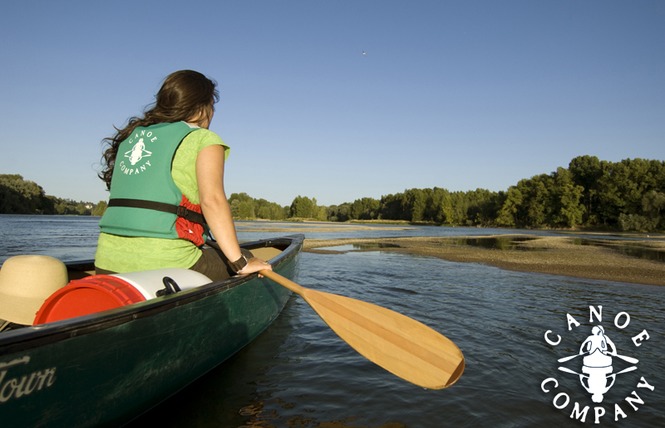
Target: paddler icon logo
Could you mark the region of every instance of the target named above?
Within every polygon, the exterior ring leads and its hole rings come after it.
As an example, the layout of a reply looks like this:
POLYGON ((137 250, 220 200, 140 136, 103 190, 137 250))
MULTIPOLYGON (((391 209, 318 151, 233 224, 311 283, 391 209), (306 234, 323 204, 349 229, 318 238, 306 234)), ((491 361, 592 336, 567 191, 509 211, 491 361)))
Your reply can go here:
POLYGON ((124 156, 129 159, 131 165, 134 165, 142 159, 142 158, 151 156, 152 152, 145 150, 145 143, 143 139, 144 138, 140 138, 138 142, 133 146, 131 150, 127 151, 124 156))
POLYGON ((634 358, 618 354, 615 345, 605 334, 604 329, 600 324, 591 329, 592 334, 585 339, 580 348, 579 353, 571 356, 562 358, 557 361, 563 363, 577 358, 583 356, 582 360, 581 373, 567 367, 561 366, 558 369, 563 372, 580 376, 579 380, 584 389, 590 394, 593 402, 598 403, 602 402, 605 394, 610 390, 616 381, 617 375, 627 373, 637 369, 636 365, 639 361, 634 358), (623 369, 613 374, 613 357, 621 359, 633 365, 623 369))
POLYGON ((136 132, 129 138, 127 142, 131 148, 123 153, 124 157, 120 162, 119 167, 121 172, 126 175, 137 175, 146 172, 152 166, 150 157, 153 155, 153 151, 147 150, 147 145, 157 141, 159 137, 149 130, 143 129, 136 132))
POLYGON ((588 327, 577 330, 582 324, 568 312, 565 317, 568 333, 565 338, 551 330, 547 330, 544 334, 545 341, 556 355, 557 372, 565 373, 564 377, 558 376, 547 377, 540 384, 542 392, 549 395, 553 406, 558 410, 568 414, 570 418, 583 423, 589 418, 596 424, 610 418, 617 422, 628 417, 630 410, 636 412, 646 404, 655 388, 640 372, 644 369, 639 366, 639 372, 625 375, 637 371, 639 360, 629 355, 639 352, 641 346, 649 344, 650 335, 646 329, 631 324, 631 315, 623 310, 615 314, 612 323, 608 320, 603 324, 603 305, 589 306, 588 327), (557 351, 560 344, 567 349, 576 349, 579 343, 579 352, 561 356, 557 351), (577 376, 578 388, 572 388, 574 384, 570 375, 577 376), (582 398, 579 394, 580 390, 584 391, 587 398, 582 398), (619 353, 619 349, 631 351, 619 353))

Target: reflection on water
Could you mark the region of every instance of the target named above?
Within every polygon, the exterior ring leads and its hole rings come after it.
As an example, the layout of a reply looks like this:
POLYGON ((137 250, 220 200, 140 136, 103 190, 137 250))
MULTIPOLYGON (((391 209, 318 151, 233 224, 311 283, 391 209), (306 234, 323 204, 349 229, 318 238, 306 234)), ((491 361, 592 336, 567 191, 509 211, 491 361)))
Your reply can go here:
MULTIPOLYGON (((570 241, 577 245, 600 246, 614 250, 628 256, 644 259, 665 262, 665 250, 656 248, 650 248, 639 242, 633 242, 626 240, 616 240, 610 241, 597 239, 575 238, 570 241)), ((539 249, 521 245, 522 243, 535 240, 535 237, 495 236, 497 237, 457 238, 452 238, 448 241, 453 245, 465 245, 479 247, 487 249, 506 250, 518 250, 533 251, 539 249)))
MULTIPOLYGON (((334 334, 302 299, 294 296, 282 315, 263 335, 222 366, 136 422, 137 427, 151 420, 168 427, 184 426, 275 427, 465 427, 584 426, 570 417, 574 402, 593 411, 594 405, 575 377, 559 373, 557 359, 576 353, 583 339, 590 334, 589 305, 603 305, 605 329, 621 353, 639 358, 638 370, 621 376, 602 405, 608 416, 602 420, 602 426, 651 427, 665 424, 665 408, 659 405, 665 398, 665 362, 661 357, 665 347, 660 337, 664 323, 665 288, 634 285, 507 271, 483 265, 448 262, 435 258, 408 256, 377 251, 327 254, 303 253, 298 281, 302 285, 373 302, 419 320, 451 338, 463 350, 468 368, 457 384, 440 392, 421 389, 395 377, 362 358, 334 334), (564 411, 553 407, 554 394, 541 391, 541 382, 555 376, 560 385, 556 393, 565 392, 572 401, 564 411), (644 403, 636 413, 624 401, 644 375, 656 390, 639 390, 644 403), (615 316, 623 310, 631 315, 631 322, 623 331, 614 327, 615 316), (543 338, 548 328, 564 338, 559 346, 549 346, 543 338), (627 416, 625 423, 614 424, 614 403, 622 403, 627 416), (635 348, 631 337, 646 329, 652 338, 635 348), (582 325, 568 332, 568 314, 582 325)), ((592 415, 585 422, 592 424, 592 415)))
POLYGON ((585 245, 600 246, 612 249, 628 256, 662 262, 665 262, 665 250, 645 247, 646 246, 640 244, 622 241, 621 244, 599 240, 587 239, 578 239, 573 240, 577 245, 585 245))
MULTIPOLYGON (((665 345, 663 338, 665 319, 665 288, 509 271, 480 264, 449 262, 441 259, 384 252, 379 248, 341 248, 345 251, 328 254, 303 252, 297 282, 303 285, 379 304, 425 323, 454 341, 466 355, 466 370, 459 382, 447 390, 431 391, 416 387, 382 370, 357 354, 331 331, 302 298, 293 296, 280 316, 267 331, 231 359, 130 425, 136 427, 154 424, 166 427, 354 427, 391 428, 583 426, 594 426, 595 405, 576 377, 558 371, 558 359, 577 353, 584 338, 590 334, 589 306, 603 306, 602 324, 622 355, 639 358, 638 370, 620 376, 600 406, 605 413, 598 427, 665 427, 665 345), (541 382, 555 376, 560 386, 548 394, 542 391, 541 382), (546 344, 543 334, 549 329, 563 338, 558 346, 546 344), (630 313, 630 323, 621 329, 615 327, 615 317, 622 312, 630 313), (576 402, 580 409, 588 407, 585 423, 571 418, 576 402), (634 390, 641 396, 637 412, 624 400, 634 390), (571 401, 559 411, 554 405, 555 394, 564 393, 571 401), (651 337, 637 348, 631 338, 646 330, 651 337), (615 422, 615 405, 620 405, 627 418, 615 422), (642 377, 655 387, 653 391, 636 387, 642 377), (571 325, 568 314, 581 326, 571 325)), ((15 253, 38 251, 71 257, 93 256, 97 230, 96 221, 42 217, 31 223, 28 216, 12 220, 0 215, 0 258, 15 253)), ((459 245, 482 245, 506 249, 521 243, 510 237, 496 238, 495 230, 436 228, 414 228, 402 233, 425 236, 471 236, 471 240, 459 240, 459 245), (484 233, 493 235, 491 239, 480 239, 484 233)), ((401 232, 379 228, 368 231, 346 232, 342 226, 322 237, 377 237, 401 232)), ((240 238, 246 240, 289 234, 273 231, 269 233, 252 231, 240 238)))

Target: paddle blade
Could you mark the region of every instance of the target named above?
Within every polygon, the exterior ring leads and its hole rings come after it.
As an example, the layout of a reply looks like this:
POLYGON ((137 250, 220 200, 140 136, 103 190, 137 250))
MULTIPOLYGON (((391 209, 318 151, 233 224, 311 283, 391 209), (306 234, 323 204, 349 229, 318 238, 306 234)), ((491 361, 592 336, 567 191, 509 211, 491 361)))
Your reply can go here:
POLYGON ((332 330, 364 357, 397 376, 422 387, 430 389, 440 389, 448 387, 455 383, 463 373, 465 365, 462 352, 452 341, 429 327, 411 318, 385 308, 366 302, 339 295, 303 288, 299 294, 303 297, 332 330))

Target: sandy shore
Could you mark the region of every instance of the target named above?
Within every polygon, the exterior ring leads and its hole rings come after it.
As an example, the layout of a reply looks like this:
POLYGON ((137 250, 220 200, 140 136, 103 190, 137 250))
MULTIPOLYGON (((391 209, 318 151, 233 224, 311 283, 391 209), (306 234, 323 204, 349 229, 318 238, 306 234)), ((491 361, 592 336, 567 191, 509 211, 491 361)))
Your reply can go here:
MULTIPOLYGON (((511 270, 543 273, 640 284, 665 285, 665 263, 627 255, 617 250, 622 246, 628 245, 637 249, 665 251, 665 241, 661 240, 622 241, 606 240, 594 241, 596 245, 580 245, 579 239, 564 237, 534 237, 530 235, 501 235, 501 242, 511 243, 500 249, 467 244, 461 238, 443 238, 417 237, 370 239, 305 240, 304 247, 305 251, 320 252, 335 252, 330 247, 351 244, 359 245, 361 250, 374 250, 403 252, 413 254, 437 257, 451 261, 480 263, 511 270)), ((492 239, 494 237, 467 237, 471 240, 492 239)))

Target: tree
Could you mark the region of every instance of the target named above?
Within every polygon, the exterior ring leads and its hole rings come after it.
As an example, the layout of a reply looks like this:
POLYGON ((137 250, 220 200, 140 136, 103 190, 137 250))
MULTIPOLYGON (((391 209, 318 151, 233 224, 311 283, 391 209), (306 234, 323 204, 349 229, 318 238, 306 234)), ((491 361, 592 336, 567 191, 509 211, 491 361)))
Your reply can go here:
POLYGON ((428 220, 440 224, 450 223, 450 220, 452 216, 452 204, 450 192, 445 189, 435 187, 428 193, 427 208, 425 216, 428 220))
POLYGON ((426 204, 427 198, 425 192, 421 189, 410 189, 405 191, 402 200, 402 207, 403 211, 406 215, 406 219, 413 222, 419 222, 424 220, 424 214, 426 210, 426 204))
POLYGON ((337 222, 345 222, 351 219, 351 214, 350 216, 351 208, 351 204, 347 203, 344 203, 339 205, 332 205, 327 208, 326 217, 327 220, 337 222))
POLYGON ((54 214, 53 200, 48 199, 42 187, 31 181, 24 180, 22 176, 17 174, 0 174, 0 213, 15 214, 54 214))
POLYGON ((104 213, 107 207, 107 202, 105 201, 99 201, 93 208, 91 212, 91 215, 96 216, 102 216, 104 213))
POLYGON ((389 194, 382 197, 380 201, 380 218, 388 220, 407 220, 402 204, 402 196, 399 194, 389 194))
POLYGON ((257 199, 259 200, 254 200, 255 204, 256 217, 262 219, 279 220, 284 220, 287 216, 287 212, 285 208, 276 203, 268 201, 264 199, 257 199))
POLYGON ((294 218, 313 219, 317 219, 319 215, 319 211, 317 206, 316 199, 313 198, 311 199, 307 197, 297 196, 293 201, 290 207, 289 213, 289 217, 294 218))
POLYGON ((255 204, 254 199, 245 193, 233 193, 229 198, 229 203, 231 208, 232 216, 237 219, 243 219, 248 220, 256 218, 255 208, 255 204))
POLYGON ((582 203, 585 208, 584 215, 582 222, 586 224, 598 224, 599 181, 603 174, 603 168, 599 159, 594 156, 580 156, 571 160, 569 164, 569 169, 573 182, 583 188, 582 195, 582 203))
POLYGON ((585 210, 584 206, 581 202, 583 195, 584 187, 577 185, 573 182, 572 173, 568 170, 560 167, 553 175, 553 185, 551 193, 552 215, 550 226, 557 227, 573 228, 582 223, 585 210))
POLYGON ((549 218, 551 207, 548 203, 550 199, 551 178, 548 175, 543 174, 536 176, 525 182, 526 186, 527 195, 525 207, 527 214, 523 226, 533 228, 540 228, 546 226, 549 218))
POLYGON ((504 202, 499 211, 497 219, 498 225, 508 227, 516 227, 521 221, 519 217, 520 210, 524 197, 521 190, 516 186, 511 186, 508 190, 504 202))
POLYGON ((490 226, 494 224, 504 199, 503 193, 490 192, 489 190, 481 189, 476 189, 475 191, 467 192, 467 198, 469 201, 469 207, 467 210, 467 214, 468 222, 473 225, 484 226, 490 226))
POLYGON ((649 232, 665 227, 665 223, 661 215, 665 208, 665 194, 654 190, 650 190, 643 195, 642 202, 642 214, 638 215, 634 214, 620 215, 620 224, 623 230, 639 230, 649 232))
POLYGON ((644 215, 654 220, 660 221, 661 214, 665 209, 665 193, 660 192, 655 190, 650 190, 652 191, 646 192, 642 199, 642 211, 644 215))
POLYGON ((350 218, 353 219, 366 220, 370 220, 377 219, 379 216, 380 201, 372 198, 361 198, 363 199, 358 199, 353 202, 350 207, 350 218))
POLYGON ((453 225, 466 225, 468 217, 469 203, 466 192, 450 192, 450 205, 447 211, 447 223, 453 225))

